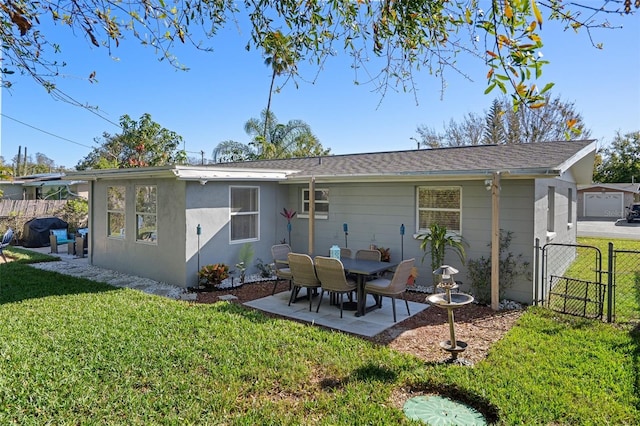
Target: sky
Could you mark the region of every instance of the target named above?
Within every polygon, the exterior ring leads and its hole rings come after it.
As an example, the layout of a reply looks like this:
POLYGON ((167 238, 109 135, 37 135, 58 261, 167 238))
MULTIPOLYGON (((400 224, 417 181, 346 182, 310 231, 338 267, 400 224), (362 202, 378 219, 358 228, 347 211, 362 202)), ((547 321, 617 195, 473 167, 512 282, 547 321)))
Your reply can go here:
MULTIPOLYGON (((211 159, 213 149, 221 142, 231 140, 248 143, 250 138, 244 131, 244 125, 250 118, 259 118, 267 103, 271 73, 258 52, 244 50, 249 34, 230 26, 209 43, 214 49, 213 54, 183 47, 177 50, 179 60, 191 70, 181 71, 157 60, 156 52, 130 37, 113 51, 114 60, 105 48, 95 48, 69 31, 44 25, 63 50, 58 57, 68 63, 57 83, 60 89, 81 103, 98 107, 98 113, 56 100, 32 79, 18 76, 12 79, 12 89, 1 89, 0 153, 8 162, 16 155, 20 146, 32 156, 39 152, 54 160, 56 164, 72 168, 90 152, 104 133, 117 134, 120 117, 126 114, 136 121, 145 113, 162 126, 183 136, 185 149, 190 157, 211 159), (89 83, 85 77, 96 71, 97 83, 89 83)), ((425 72, 417 75, 417 94, 390 89, 383 97, 372 85, 354 84, 355 76, 346 53, 338 52, 338 56, 329 59, 316 78, 316 70, 302 64, 298 87, 289 81, 280 92, 273 95, 271 109, 281 124, 295 119, 307 122, 324 147, 336 154, 416 149, 417 127, 427 126, 441 132, 450 120, 461 121, 467 113, 484 114, 500 91, 485 95, 487 66, 480 61, 464 58, 458 63, 473 81, 468 80, 450 70, 445 74, 446 88, 442 94, 442 80, 425 72)), ((574 105, 601 149, 611 142, 616 134, 640 130, 640 14, 620 18, 606 16, 615 24, 624 24, 622 29, 595 30, 594 41, 604 43, 602 51, 593 47, 586 33, 563 32, 557 23, 546 23, 540 33, 545 44, 541 51, 548 62, 537 85, 555 82, 550 94, 574 105)))

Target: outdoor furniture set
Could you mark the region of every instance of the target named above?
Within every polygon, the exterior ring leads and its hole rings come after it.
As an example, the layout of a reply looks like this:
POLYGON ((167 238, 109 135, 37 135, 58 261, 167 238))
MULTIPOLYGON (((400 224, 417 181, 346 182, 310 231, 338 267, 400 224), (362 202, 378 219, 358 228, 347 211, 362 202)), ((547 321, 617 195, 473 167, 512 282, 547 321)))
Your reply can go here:
POLYGON ((316 309, 318 313, 325 291, 330 294, 330 305, 339 305, 341 319, 345 308, 344 295, 348 295, 350 301, 352 293, 357 292, 355 306, 356 316, 362 316, 369 312, 382 306, 382 297, 392 298, 394 323, 396 320, 395 300, 399 296, 404 300, 410 316, 408 301, 404 297, 408 280, 415 262, 413 258, 397 263, 380 261, 380 252, 376 250, 358 250, 354 258, 342 256, 349 254, 348 249, 340 249, 340 258, 321 256, 312 257, 306 254, 292 252, 289 246, 284 243, 271 247, 277 278, 290 281, 291 295, 289 299, 289 305, 300 299, 298 295, 301 289, 305 288, 310 312, 312 308, 312 297, 320 291, 320 296, 316 309), (376 302, 373 306, 365 306, 368 293, 374 295, 376 302), (394 275, 389 279, 379 275, 395 267, 394 275))

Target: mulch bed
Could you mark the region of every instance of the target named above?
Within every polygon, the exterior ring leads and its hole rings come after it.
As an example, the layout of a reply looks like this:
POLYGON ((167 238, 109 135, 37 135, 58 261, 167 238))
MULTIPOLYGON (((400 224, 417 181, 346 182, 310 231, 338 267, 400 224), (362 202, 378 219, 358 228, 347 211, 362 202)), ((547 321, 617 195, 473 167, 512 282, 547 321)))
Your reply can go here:
MULTIPOLYGON (((376 343, 388 346, 396 350, 412 354, 428 362, 450 362, 450 355, 440 347, 440 342, 449 339, 449 328, 447 310, 435 307, 431 307, 395 325, 381 333, 368 339, 376 343)), ((491 346, 502 337, 514 324, 524 311, 520 310, 510 310, 494 311, 488 306, 472 303, 455 311, 455 321, 456 339, 467 343, 467 349, 458 357, 468 364, 474 364, 485 358, 491 346)), ((198 290, 196 303, 217 303, 221 296, 232 295, 237 298, 230 302, 242 304, 246 302, 272 295, 274 281, 262 281, 225 289, 216 289, 208 291, 198 290)), ((406 296, 408 300, 424 304, 427 294, 407 290, 406 296)), ((277 284, 276 292, 289 291, 288 282, 282 280, 277 284)))

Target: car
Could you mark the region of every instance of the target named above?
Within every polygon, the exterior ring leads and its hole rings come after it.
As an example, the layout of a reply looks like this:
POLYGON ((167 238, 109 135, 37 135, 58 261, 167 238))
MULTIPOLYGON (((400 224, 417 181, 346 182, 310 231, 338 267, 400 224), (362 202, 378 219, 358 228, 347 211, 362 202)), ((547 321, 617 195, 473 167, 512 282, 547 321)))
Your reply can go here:
POLYGON ((634 203, 627 207, 627 213, 626 218, 628 223, 631 223, 635 221, 633 220, 640 220, 640 203, 634 203))

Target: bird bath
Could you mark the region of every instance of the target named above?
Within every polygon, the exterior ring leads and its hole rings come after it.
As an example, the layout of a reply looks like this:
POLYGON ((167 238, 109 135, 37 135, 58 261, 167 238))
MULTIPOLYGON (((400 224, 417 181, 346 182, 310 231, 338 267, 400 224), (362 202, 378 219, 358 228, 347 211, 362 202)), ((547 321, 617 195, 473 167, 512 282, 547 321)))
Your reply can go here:
POLYGON ((450 332, 450 339, 440 342, 441 348, 450 353, 451 357, 450 361, 455 362, 459 353, 463 352, 467 348, 467 343, 462 341, 456 340, 455 332, 454 317, 453 310, 465 306, 473 302, 474 298, 470 295, 462 293, 452 293, 451 291, 457 289, 458 285, 450 276, 458 272, 455 268, 447 265, 443 265, 433 273, 442 276, 442 281, 436 286, 446 292, 438 293, 431 295, 426 298, 427 302, 440 308, 447 309, 450 332))

